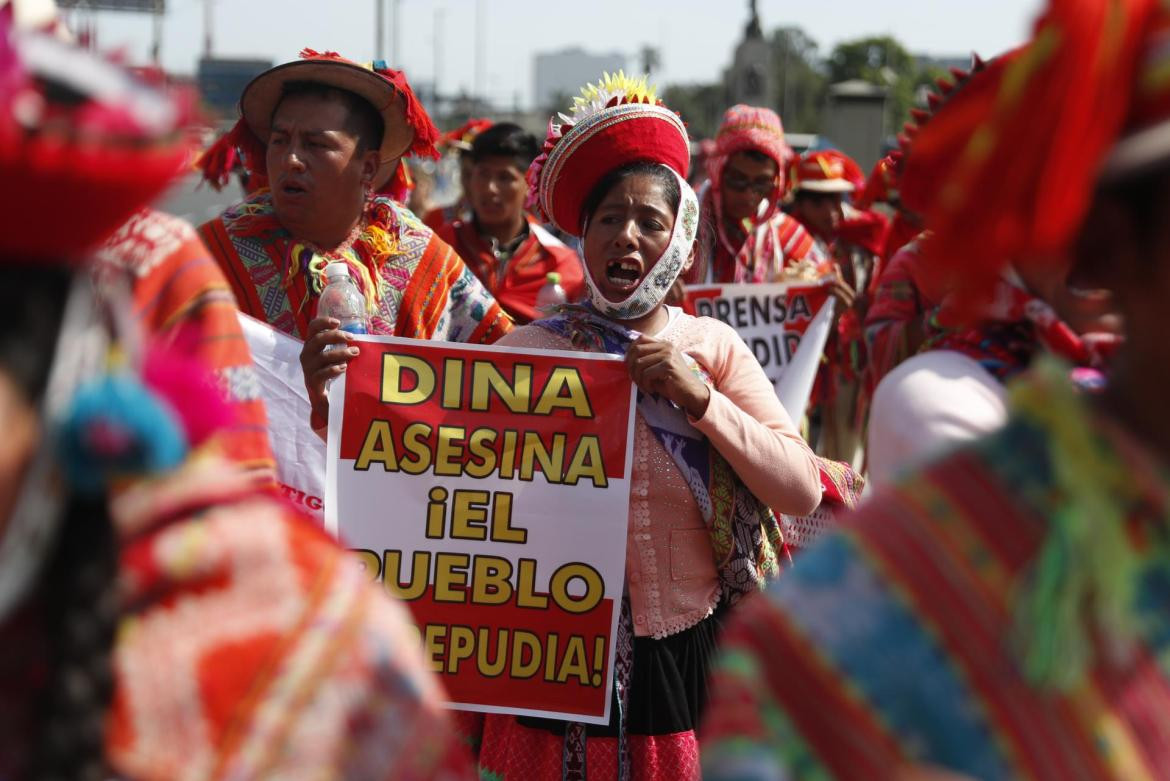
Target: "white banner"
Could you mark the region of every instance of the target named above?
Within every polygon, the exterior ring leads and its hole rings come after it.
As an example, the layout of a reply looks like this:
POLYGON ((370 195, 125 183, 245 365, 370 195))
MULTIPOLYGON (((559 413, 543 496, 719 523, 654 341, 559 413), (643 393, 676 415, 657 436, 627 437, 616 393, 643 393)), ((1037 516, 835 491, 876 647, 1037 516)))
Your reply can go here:
POLYGON ((325 471, 325 443, 312 430, 309 422, 310 406, 299 360, 302 342, 281 332, 258 320, 239 312, 241 327, 248 343, 260 382, 261 394, 267 409, 270 442, 276 462, 278 480, 285 495, 315 517, 323 519, 323 506, 325 471))

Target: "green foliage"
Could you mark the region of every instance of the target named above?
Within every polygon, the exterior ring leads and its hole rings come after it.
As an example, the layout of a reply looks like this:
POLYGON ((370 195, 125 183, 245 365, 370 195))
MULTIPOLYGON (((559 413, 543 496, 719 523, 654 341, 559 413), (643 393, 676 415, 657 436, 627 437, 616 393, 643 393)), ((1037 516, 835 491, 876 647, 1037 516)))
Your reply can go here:
POLYGON ((569 93, 561 91, 556 91, 552 95, 547 105, 539 107, 540 113, 550 116, 554 116, 560 112, 568 113, 573 103, 573 95, 569 93))
MULTIPOLYGON (((886 123, 889 134, 897 134, 905 123, 922 87, 933 88, 935 78, 947 75, 945 70, 934 66, 922 67, 900 42, 890 36, 875 36, 844 42, 836 46, 825 60, 821 58, 817 43, 798 27, 783 27, 775 30, 770 38, 778 104, 772 107, 781 115, 786 131, 814 133, 822 130, 822 115, 828 87, 834 83, 859 79, 888 89, 886 123)), ((688 125, 693 138, 713 138, 723 112, 729 105, 727 90, 722 83, 669 86, 663 92, 665 103, 681 114, 688 125)))
POLYGON ((664 103, 678 113, 687 124, 690 136, 694 139, 713 138, 718 129, 724 111, 729 105, 727 92, 723 84, 700 84, 698 85, 675 85, 666 88, 662 96, 664 103))
POLYGON ((777 29, 771 39, 779 105, 776 107, 787 132, 816 132, 820 129, 821 117, 828 81, 818 55, 818 44, 798 28, 791 27, 777 29))
POLYGON ((878 36, 843 42, 834 48, 826 63, 831 84, 856 79, 888 88, 886 115, 887 131, 893 134, 898 133, 909 116, 909 110, 914 105, 915 93, 923 78, 922 71, 914 57, 892 36, 878 36))
POLYGON ((895 79, 903 74, 913 75, 917 69, 915 60, 897 40, 889 36, 880 36, 844 42, 835 47, 827 61, 830 79, 833 83, 853 79, 861 79, 871 83, 889 86, 895 79))

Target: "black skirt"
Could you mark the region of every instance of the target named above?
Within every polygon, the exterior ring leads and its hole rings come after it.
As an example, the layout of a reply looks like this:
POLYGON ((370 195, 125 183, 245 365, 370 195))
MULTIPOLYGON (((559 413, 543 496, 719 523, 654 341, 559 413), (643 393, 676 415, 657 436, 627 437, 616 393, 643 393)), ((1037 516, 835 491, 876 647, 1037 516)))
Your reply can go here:
MULTIPOLYGON (((629 711, 626 721, 626 733, 640 735, 664 735, 696 729, 706 701, 709 672, 715 655, 723 607, 722 603, 712 615, 692 627, 662 639, 635 637, 634 642, 629 711)), ((619 710, 615 691, 611 694, 610 721, 605 725, 586 725, 587 736, 613 737, 619 734, 619 710)), ((567 721, 530 717, 517 717, 520 725, 548 730, 557 734, 564 734, 567 721)))

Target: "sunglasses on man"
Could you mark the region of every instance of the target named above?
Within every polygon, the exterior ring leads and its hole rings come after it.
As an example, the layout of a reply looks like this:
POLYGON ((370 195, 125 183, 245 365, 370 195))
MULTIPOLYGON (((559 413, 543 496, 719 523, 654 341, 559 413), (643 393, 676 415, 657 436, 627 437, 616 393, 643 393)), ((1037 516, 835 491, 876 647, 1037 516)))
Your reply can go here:
POLYGON ((750 190, 759 195, 764 196, 772 192, 776 184, 775 178, 759 178, 754 180, 750 180, 743 176, 732 173, 726 173, 723 179, 724 184, 730 189, 736 192, 742 192, 750 190))

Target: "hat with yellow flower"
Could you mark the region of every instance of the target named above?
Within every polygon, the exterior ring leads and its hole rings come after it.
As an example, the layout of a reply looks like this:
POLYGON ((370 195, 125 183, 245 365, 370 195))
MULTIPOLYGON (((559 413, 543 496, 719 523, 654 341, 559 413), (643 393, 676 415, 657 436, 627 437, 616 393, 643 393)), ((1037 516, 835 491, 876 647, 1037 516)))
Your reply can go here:
POLYGON ((657 99, 655 90, 646 84, 646 78, 632 79, 620 71, 616 74, 605 74, 599 84, 586 86, 567 114, 562 113, 550 119, 547 136, 541 155, 536 158, 528 172, 530 207, 538 208, 558 229, 579 237, 583 230, 582 208, 593 187, 609 172, 627 163, 642 161, 663 164, 685 179, 689 170, 690 148, 688 134, 680 117, 657 99))

